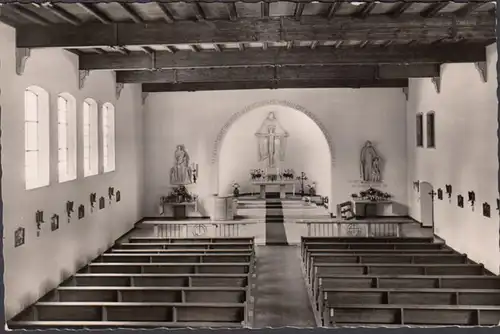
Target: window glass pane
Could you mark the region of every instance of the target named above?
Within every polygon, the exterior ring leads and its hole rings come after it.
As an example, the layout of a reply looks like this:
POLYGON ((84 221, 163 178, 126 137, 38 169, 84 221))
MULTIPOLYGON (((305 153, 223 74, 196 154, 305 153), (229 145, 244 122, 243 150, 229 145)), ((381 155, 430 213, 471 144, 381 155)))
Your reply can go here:
POLYGON ((26 91, 25 94, 25 120, 36 121, 38 120, 38 114, 37 110, 38 106, 38 96, 34 93, 30 91, 26 91))
POLYGON ((90 122, 90 107, 89 103, 85 102, 84 101, 83 108, 83 123, 84 125, 88 125, 90 122))
POLYGON ((59 143, 58 144, 59 148, 66 148, 68 147, 67 142, 68 135, 67 132, 67 125, 65 124, 59 124, 58 127, 58 139, 59 143))
POLYGON ((68 112, 67 106, 67 102, 64 98, 60 97, 58 99, 58 122, 61 123, 66 123, 67 121, 67 110, 68 112))
POLYGON ((38 169, 38 151, 27 151, 29 152, 25 152, 25 166, 31 170, 33 170, 37 171, 38 169))
POLYGON ((67 161, 68 155, 67 149, 60 149, 58 153, 59 158, 59 162, 67 161))
POLYGON ((84 159, 89 159, 90 157, 90 148, 91 147, 87 146, 85 147, 84 148, 84 159))
POLYGON ((26 122, 25 125, 25 149, 28 150, 37 150, 38 148, 38 123, 32 122, 26 122))

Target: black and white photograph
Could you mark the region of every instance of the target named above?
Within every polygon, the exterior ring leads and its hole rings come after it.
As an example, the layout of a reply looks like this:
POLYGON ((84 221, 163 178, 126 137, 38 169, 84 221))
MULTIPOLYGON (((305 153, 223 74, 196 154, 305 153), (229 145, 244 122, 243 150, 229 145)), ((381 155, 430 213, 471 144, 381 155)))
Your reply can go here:
POLYGON ((85 329, 219 329, 320 328, 487 327, 500 326, 500 144, 497 60, 497 2, 482 0, 287 0, 166 0, 150 1, 72 0, 36 1, 20 0, 0 3, 0 26, 1 206, 5 329, 12 330, 85 329))

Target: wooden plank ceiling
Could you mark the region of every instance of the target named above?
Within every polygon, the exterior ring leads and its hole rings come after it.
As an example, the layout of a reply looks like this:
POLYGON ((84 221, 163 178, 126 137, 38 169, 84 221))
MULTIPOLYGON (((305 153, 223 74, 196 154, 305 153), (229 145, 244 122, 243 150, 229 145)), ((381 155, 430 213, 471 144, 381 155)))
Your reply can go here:
POLYGON ((486 60, 485 46, 496 41, 495 23, 496 7, 494 2, 481 0, 453 2, 440 0, 400 1, 388 0, 363 2, 324 0, 317 1, 303 0, 279 1, 237 0, 169 0, 135 3, 131 1, 88 1, 79 4, 68 0, 35 4, 22 0, 15 4, 5 4, 0 7, 0 20, 16 28, 16 42, 18 50, 42 48, 63 48, 78 55, 80 72, 107 70, 115 70, 117 83, 141 83, 144 92, 278 88, 357 87, 407 87, 409 77, 439 77, 441 63, 471 62, 480 63, 486 60))

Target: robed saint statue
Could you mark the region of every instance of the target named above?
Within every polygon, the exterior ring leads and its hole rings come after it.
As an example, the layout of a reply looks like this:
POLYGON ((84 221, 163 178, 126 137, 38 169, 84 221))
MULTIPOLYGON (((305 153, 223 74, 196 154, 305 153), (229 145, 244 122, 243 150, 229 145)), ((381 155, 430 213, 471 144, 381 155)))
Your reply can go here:
POLYGON ((190 160, 189 154, 187 152, 184 145, 178 145, 174 154, 175 161, 174 165, 170 170, 170 183, 173 185, 185 185, 193 183, 192 176, 192 169, 189 164, 190 160))
POLYGON ((371 141, 367 141, 361 150, 360 159, 360 174, 362 181, 369 182, 381 182, 382 177, 381 172, 381 159, 374 147, 371 141))
POLYGON ((289 135, 279 123, 275 116, 274 112, 270 112, 259 129, 255 134, 258 141, 258 158, 259 162, 266 160, 267 167, 271 168, 275 168, 279 162, 285 160, 286 142, 289 135))

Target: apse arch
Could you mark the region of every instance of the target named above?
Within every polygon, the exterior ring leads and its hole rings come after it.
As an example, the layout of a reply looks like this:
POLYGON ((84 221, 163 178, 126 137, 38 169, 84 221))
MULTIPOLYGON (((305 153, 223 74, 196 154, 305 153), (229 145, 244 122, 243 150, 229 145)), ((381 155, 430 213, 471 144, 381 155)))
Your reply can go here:
MULTIPOLYGON (((288 108, 301 113, 314 123, 326 141, 326 146, 329 151, 329 167, 330 173, 329 178, 331 182, 335 161, 334 146, 330 135, 323 124, 321 122, 314 114, 302 106, 290 102, 285 100, 268 100, 255 103, 248 106, 231 116, 218 133, 213 146, 211 161, 211 176, 212 183, 211 188, 213 194, 219 194, 219 174, 220 168, 219 163, 222 145, 229 131, 234 124, 244 116, 249 113, 256 110, 265 108, 270 110, 274 107, 288 108)), ((331 198, 331 188, 327 195, 331 198)))

